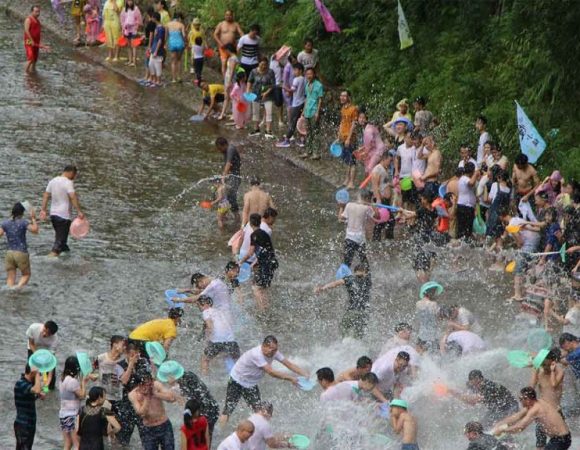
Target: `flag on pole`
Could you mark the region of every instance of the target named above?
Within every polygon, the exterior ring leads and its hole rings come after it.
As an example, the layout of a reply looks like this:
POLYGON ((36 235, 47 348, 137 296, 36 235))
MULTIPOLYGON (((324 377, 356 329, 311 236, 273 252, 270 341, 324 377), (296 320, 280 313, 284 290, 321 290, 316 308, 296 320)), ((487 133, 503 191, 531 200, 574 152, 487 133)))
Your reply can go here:
POLYGON ((321 16, 327 32, 336 32, 340 33, 341 29, 332 16, 322 1, 323 0, 314 0, 316 8, 321 16))
POLYGON ((398 0, 398 30, 400 42, 401 50, 405 49, 413 45, 413 41, 408 24, 406 20, 402 6, 400 0, 398 0))
POLYGON ((521 152, 528 156, 529 163, 535 164, 537 161, 544 151, 546 147, 546 143, 537 130, 520 105, 516 102, 517 123, 521 152))

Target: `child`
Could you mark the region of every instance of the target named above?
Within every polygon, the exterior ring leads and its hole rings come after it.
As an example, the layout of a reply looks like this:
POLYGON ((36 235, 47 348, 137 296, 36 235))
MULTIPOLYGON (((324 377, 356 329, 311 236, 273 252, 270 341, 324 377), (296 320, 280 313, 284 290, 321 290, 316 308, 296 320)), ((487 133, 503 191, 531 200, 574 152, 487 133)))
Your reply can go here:
POLYGON ((83 10, 85 16, 86 30, 86 46, 92 46, 97 45, 97 38, 99 33, 100 27, 99 14, 97 5, 86 4, 83 10))
POLYGON ((71 14, 75 26, 76 34, 75 38, 73 42, 76 46, 80 43, 81 37, 81 27, 83 14, 84 12, 85 0, 72 0, 71 7, 71 14))
POLYGON ((109 410, 103 407, 105 400, 105 390, 101 387, 95 386, 90 389, 86 403, 79 413, 77 425, 77 434, 80 438, 80 443, 79 450, 104 450, 103 436, 110 436, 119 432, 121 427, 114 414, 109 410))
POLYGON ((195 61, 193 49, 194 45, 200 45, 205 48, 206 46, 204 39, 204 32, 201 27, 201 22, 199 18, 194 18, 189 29, 188 37, 188 41, 191 52, 191 66, 190 73, 192 74, 196 73, 195 70, 195 61), (201 37, 201 42, 197 40, 201 37))
POLYGON ((212 203, 212 205, 217 205, 217 221, 219 229, 222 230, 224 229, 224 219, 230 211, 231 206, 227 198, 227 189, 225 184, 220 182, 216 190, 216 199, 212 203))
POLYGON ((233 44, 226 44, 223 48, 224 51, 227 52, 228 57, 226 63, 226 69, 224 77, 225 95, 225 100, 223 106, 222 111, 217 120, 221 120, 225 117, 226 111, 229 105, 230 95, 232 89, 235 82, 236 67, 237 69, 239 62, 237 57, 235 48, 233 44))
POLYGON ((79 439, 75 430, 76 418, 79 412, 80 406, 80 400, 85 397, 85 390, 86 378, 79 380, 80 368, 78 360, 76 356, 71 356, 66 359, 59 388, 60 394, 60 402, 59 419, 63 437, 65 450, 77 449, 79 446, 79 439))
POLYGON ((150 47, 149 65, 150 79, 149 87, 157 87, 162 86, 162 79, 161 81, 163 60, 165 56, 165 48, 166 28, 161 23, 161 15, 156 11, 151 17, 156 26, 153 36, 153 41, 150 47))
POLYGON ((196 79, 194 81, 194 85, 199 86, 202 79, 202 73, 204 62, 204 48, 203 41, 202 37, 196 37, 193 45, 192 46, 192 51, 193 67, 195 74, 196 79))
POLYGON ((143 79, 138 83, 146 85, 152 80, 150 71, 149 70, 149 65, 151 53, 151 46, 153 42, 153 38, 156 28, 156 24, 153 18, 154 11, 153 7, 149 7, 146 13, 145 32, 145 37, 144 41, 147 48, 145 52, 144 62, 146 71, 143 79))
POLYGON ((243 93, 246 92, 246 81, 247 79, 245 71, 239 66, 235 76, 236 80, 230 93, 230 97, 232 100, 233 117, 236 130, 244 129, 246 124, 249 122, 251 114, 250 107, 242 98, 243 93), (239 111, 239 103, 243 103, 246 107, 245 111, 239 111))
POLYGON ((200 403, 195 399, 189 399, 185 405, 183 421, 185 422, 181 428, 181 450, 208 450, 210 441, 207 418, 204 416, 200 415, 200 403))
POLYGON ((207 376, 210 361, 223 352, 228 357, 236 361, 240 356, 240 350, 238 344, 235 340, 232 326, 227 315, 220 310, 213 308, 213 301, 210 297, 202 295, 198 299, 197 303, 201 311, 205 326, 205 332, 207 344, 204 350, 201 363, 202 373, 207 376))

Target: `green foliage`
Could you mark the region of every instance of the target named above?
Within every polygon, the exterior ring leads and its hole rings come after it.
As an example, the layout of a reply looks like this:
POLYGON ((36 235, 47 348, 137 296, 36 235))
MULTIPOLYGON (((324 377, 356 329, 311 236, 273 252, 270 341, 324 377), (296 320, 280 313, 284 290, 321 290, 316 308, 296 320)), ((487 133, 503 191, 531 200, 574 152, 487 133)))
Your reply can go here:
POLYGON ((358 104, 365 104, 375 121, 382 122, 391 116, 397 101, 404 97, 424 96, 441 123, 437 130, 440 145, 449 163, 456 159, 458 144, 466 140, 475 143, 477 138, 473 128, 474 119, 479 113, 488 116, 490 131, 511 159, 519 152, 514 100, 518 100, 547 142, 549 147, 539 161, 539 169, 544 174, 558 167, 566 177, 580 178, 580 156, 577 126, 580 121, 580 77, 576 76, 576 65, 580 57, 580 41, 577 37, 580 15, 576 0, 476 0, 460 1, 438 0, 401 0, 416 45, 400 52, 397 29, 397 0, 326 0, 325 4, 343 29, 343 33, 326 33, 312 0, 286 0, 283 5, 271 0, 182 0, 211 28, 220 21, 226 8, 232 8, 243 25, 259 23, 263 29, 263 37, 268 49, 273 50, 285 43, 299 50, 306 36, 314 38, 321 55, 321 69, 324 83, 350 88, 358 104), (550 129, 560 129, 556 137, 550 137, 550 129))

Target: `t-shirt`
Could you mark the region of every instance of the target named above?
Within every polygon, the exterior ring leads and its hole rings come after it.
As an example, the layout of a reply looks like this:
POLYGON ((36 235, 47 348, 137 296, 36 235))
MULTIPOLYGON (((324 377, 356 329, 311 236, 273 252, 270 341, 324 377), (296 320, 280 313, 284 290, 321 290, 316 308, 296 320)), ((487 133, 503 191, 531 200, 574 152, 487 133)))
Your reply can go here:
POLYGON ((437 320, 440 308, 437 302, 430 300, 422 299, 416 303, 416 319, 418 323, 418 338, 424 341, 430 342, 438 340, 439 335, 439 328, 437 320))
POLYGON ((580 379, 580 347, 577 348, 577 349, 569 353, 566 357, 566 359, 575 375, 577 379, 580 379))
POLYGON ((274 249, 270 235, 265 231, 260 228, 253 231, 250 237, 250 245, 254 247, 257 260, 260 266, 274 268, 274 269, 278 267, 278 265, 274 249))
POLYGON ((70 220, 72 211, 71 201, 70 200, 69 195, 75 193, 73 181, 64 176, 57 176, 48 183, 46 190, 51 196, 50 216, 59 216, 64 219, 70 220))
POLYGON ((226 313, 230 313, 232 300, 230 291, 227 285, 223 280, 217 278, 212 280, 206 288, 202 291, 200 295, 207 296, 211 298, 213 302, 213 308, 218 309, 226 313))
POLYGON ((372 207, 358 203, 348 202, 342 214, 342 217, 347 219, 346 239, 361 244, 366 242, 366 232, 365 232, 367 220, 374 216, 374 212, 372 207))
MULTIPOLYGON (((49 350, 53 352, 56 350, 56 345, 58 341, 58 338, 56 334, 47 337, 41 336, 42 331, 45 325, 41 323, 35 323, 30 325, 26 333, 27 338, 33 341, 37 350, 41 349, 45 349, 49 350)), ((28 348, 30 351, 30 347, 28 344, 28 348)))
POLYGON ((470 177, 463 175, 458 182, 458 197, 457 204, 474 208, 476 204, 476 198, 473 187, 469 184, 470 180, 470 177))
POLYGON ((518 406, 518 402, 507 388, 490 380, 484 379, 481 385, 478 389, 473 389, 472 392, 479 394, 483 397, 482 403, 487 407, 489 412, 499 418, 512 410, 517 410, 518 406))
POLYGON ((485 342, 476 334, 470 331, 457 331, 450 333, 447 339, 447 343, 455 342, 462 347, 462 353, 463 355, 476 352, 485 350, 486 346, 485 342))
POLYGON ((370 275, 360 276, 351 275, 344 278, 345 287, 348 293, 349 300, 348 303, 347 310, 363 311, 368 308, 370 301, 370 293, 372 284, 370 275))
POLYGON ((211 320, 213 325, 213 330, 209 340, 212 342, 231 342, 235 341, 234 333, 228 315, 221 310, 216 308, 208 308, 202 312, 203 320, 206 321, 211 320))
POLYGON ((568 310, 564 318, 569 321, 569 324, 564 325, 563 330, 564 333, 570 333, 576 336, 580 336, 580 308, 575 307, 568 310))
POLYGON ((214 99, 218 94, 225 95, 225 88, 223 84, 209 84, 208 87, 208 94, 210 98, 210 99, 214 99))
POLYGON ((153 56, 154 52, 157 51, 157 57, 165 57, 165 28, 162 24, 156 27, 151 48, 151 56, 153 56))
POLYGON ((258 64, 258 60, 260 39, 261 38, 257 37, 253 39, 247 34, 242 36, 238 42, 237 47, 239 51, 241 48, 241 56, 240 60, 241 64, 248 65, 254 65, 258 64))
POLYGON ((173 319, 168 318, 166 319, 156 319, 139 325, 129 336, 130 339, 147 341, 156 341, 161 342, 168 339, 177 337, 177 327, 173 319))
POLYGON ((421 206, 416 213, 415 230, 417 234, 416 239, 423 242, 427 242, 429 241, 434 230, 435 224, 438 218, 438 214, 436 210, 430 210, 421 206))
POLYGON ((286 359, 278 350, 273 357, 267 357, 263 354, 261 345, 259 345, 245 352, 236 362, 230 374, 231 378, 243 387, 250 388, 256 386, 264 376, 264 367, 270 364, 275 360, 280 362, 286 359))
POLYGON ((148 21, 145 27, 145 37, 147 41, 147 45, 149 42, 149 40, 153 41, 152 33, 153 34, 154 34, 156 27, 156 23, 151 20, 149 21, 148 21))
POLYGON ((217 448, 217 450, 248 450, 248 442, 242 443, 238 436, 236 432, 234 432, 223 441, 217 448))
POLYGON ((79 450, 105 450, 103 439, 106 434, 108 426, 108 422, 106 418, 104 408, 101 406, 85 406, 81 408, 79 416, 79 429, 78 434, 81 438, 79 450))
POLYGON ((354 105, 350 104, 342 107, 340 112, 341 116, 341 119, 339 127, 339 136, 340 140, 344 142, 348 139, 352 125, 352 124, 356 122, 358 115, 358 108, 354 105))
MULTIPOLYGON (((468 162, 472 163, 476 169, 478 166, 477 162, 475 159, 471 158, 470 157, 468 162)), ((462 159, 461 159, 458 164, 459 169, 460 168, 464 168, 465 166, 465 161, 462 159)))
POLYGON ((507 168, 508 162, 508 160, 506 156, 502 155, 499 160, 495 161, 493 155, 489 154, 485 160, 487 167, 490 168, 494 166, 494 165, 498 165, 502 167, 507 168))
POLYGON ((80 400, 75 393, 81 387, 78 379, 67 375, 64 380, 60 384, 59 388, 60 396, 60 403, 59 418, 63 418, 77 415, 80 408, 80 400))
POLYGON ((303 76, 299 76, 293 78, 292 85, 292 92, 293 90, 292 99, 292 107, 298 107, 304 104, 306 98, 305 89, 306 81, 303 76))
POLYGON ((308 119, 314 117, 318 109, 318 105, 319 101, 324 95, 324 88, 321 82, 315 79, 311 82, 306 82, 306 100, 304 109, 303 113, 304 117, 308 119))
POLYGON ((208 444, 206 441, 206 431, 208 424, 206 417, 201 416, 191 422, 193 427, 189 428, 182 424, 181 430, 185 435, 187 442, 187 450, 208 450, 208 444))
POLYGON ((426 169, 427 163, 427 159, 422 159, 419 157, 428 154, 428 149, 427 151, 424 147, 420 147, 415 149, 415 155, 412 164, 412 173, 419 172, 422 176, 426 169))
POLYGON ((106 390, 106 398, 110 401, 117 401, 122 399, 123 386, 120 380, 124 372, 123 367, 119 364, 125 359, 122 357, 117 360, 111 360, 108 353, 103 353, 97 357, 99 377, 101 386, 106 390))
POLYGON ((360 397, 361 391, 358 384, 358 381, 344 381, 332 386, 331 386, 323 392, 320 396, 320 401, 324 403, 326 402, 339 401, 357 401, 360 397))
POLYGON ((28 381, 23 374, 22 374, 20 379, 15 383, 14 390, 14 399, 16 411, 16 416, 15 423, 28 428, 33 428, 36 424, 36 412, 35 403, 37 395, 31 391, 35 384, 28 381))
POLYGON ((416 112, 415 113, 414 124, 416 128, 417 128, 421 131, 427 131, 430 129, 431 123, 433 119, 433 115, 430 111, 426 110, 421 110, 416 112))
POLYGON ((159 12, 160 14, 161 21, 160 19, 160 21, 162 26, 165 27, 171 20, 168 10, 163 9, 159 12))
POLYGON ((194 59, 204 59, 204 48, 206 48, 202 45, 199 45, 195 44, 191 46, 193 47, 192 48, 194 59))
POLYGON ((251 71, 248 79, 248 83, 252 84, 252 92, 256 95, 259 101, 272 101, 274 97, 274 93, 272 88, 276 85, 276 81, 274 72, 269 68, 265 73, 260 73, 257 68, 251 71), (270 90, 266 97, 262 98, 262 94, 268 90, 270 90))
POLYGON ((416 156, 415 147, 407 147, 407 144, 401 144, 397 149, 397 156, 400 157, 399 178, 412 177, 413 163, 416 156))
POLYGON ((317 49, 312 49, 312 53, 307 53, 304 51, 300 52, 297 57, 297 61, 303 65, 305 70, 309 68, 313 68, 317 66, 319 59, 319 53, 317 49))
POLYGON ((2 222, 1 227, 7 237, 8 250, 13 251, 17 251, 27 253, 27 246, 26 235, 28 224, 29 224, 27 220, 21 218, 14 220, 9 219, 2 222))
POLYGON ((484 146, 486 142, 491 141, 491 137, 489 133, 486 131, 482 133, 481 133, 479 138, 477 150, 477 164, 479 165, 483 162, 484 158, 484 146))
POLYGON ((458 310, 458 314, 456 320, 456 322, 463 326, 469 326, 472 332, 479 335, 482 331, 482 327, 476 319, 472 312, 467 309, 461 306, 458 310))
MULTIPOLYGON (((379 193, 383 194, 390 180, 389 174, 385 168, 382 164, 377 164, 371 171, 372 176, 377 175, 379 176, 379 193)), ((380 201, 380 198, 375 200, 380 201)))
POLYGON ((373 364, 371 371, 378 377, 379 381, 378 387, 382 392, 386 392, 394 388, 395 383, 399 381, 403 373, 395 373, 394 367, 395 359, 400 351, 398 346, 397 348, 391 350, 378 358, 373 364))
POLYGON ((271 439, 274 435, 270 422, 266 418, 260 414, 254 413, 247 419, 254 424, 254 432, 248 441, 248 450, 266 450, 268 447, 265 440, 271 439))
POLYGON ((241 167, 241 159, 238 151, 236 147, 230 144, 227 149, 224 156, 224 163, 231 163, 230 170, 230 174, 239 176, 241 167))
POLYGON ((282 76, 283 66, 281 66, 279 62, 275 59, 275 55, 272 55, 270 62, 269 69, 272 70, 275 76, 275 83, 278 87, 282 85, 282 76))

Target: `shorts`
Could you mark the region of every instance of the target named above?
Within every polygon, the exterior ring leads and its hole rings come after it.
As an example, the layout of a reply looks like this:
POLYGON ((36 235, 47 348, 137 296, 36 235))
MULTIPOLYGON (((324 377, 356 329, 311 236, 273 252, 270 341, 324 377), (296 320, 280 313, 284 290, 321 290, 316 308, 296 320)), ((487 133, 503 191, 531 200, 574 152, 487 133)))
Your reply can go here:
POLYGON ((401 449, 402 450, 419 450, 419 448, 417 444, 402 444, 401 449))
POLYGON ((413 184, 411 189, 409 190, 401 190, 402 199, 404 203, 409 203, 414 205, 418 203, 417 191, 415 185, 413 184))
POLYGON ((215 358, 218 354, 223 353, 229 356, 234 359, 238 359, 240 356, 240 349, 238 343, 234 341, 229 342, 209 342, 204 350, 204 355, 209 358, 215 358))
POLYGON ((269 288, 277 268, 277 262, 272 262, 268 264, 256 264, 254 271, 254 284, 259 287, 265 288, 269 288))
POLYGON ((162 73, 162 70, 163 56, 151 56, 149 60, 149 71, 152 76, 161 77, 162 73))
POLYGON ((33 46, 25 45, 26 57, 28 61, 35 62, 38 60, 39 52, 39 47, 37 46, 33 46))
POLYGON ((341 156, 341 161, 348 166, 355 166, 356 164, 356 160, 353 155, 354 148, 352 145, 348 146, 344 144, 343 145, 343 150, 341 156))
POLYGON ((24 252, 18 251, 14 251, 10 250, 6 252, 5 259, 5 268, 7 271, 19 269, 23 273, 29 273, 30 267, 29 254, 24 252))
POLYGON ((552 437, 544 448, 544 450, 568 450, 571 446, 572 441, 570 433, 566 435, 562 436, 558 436, 552 437))
POLYGON ((144 425, 140 430, 142 446, 143 450, 158 450, 160 446, 164 450, 174 450, 175 444, 173 428, 169 419, 167 421, 160 425, 149 427, 144 425))
POLYGON ((220 47, 218 48, 220 59, 223 63, 224 62, 230 57, 229 52, 222 47, 220 47))
POLYGON ((530 263, 534 260, 532 259, 534 258, 529 255, 523 253, 519 253, 516 258, 516 262, 515 273, 517 275, 524 275, 527 271, 529 269, 530 263))
POLYGON ((277 107, 281 107, 285 104, 284 103, 283 91, 281 86, 274 86, 273 91, 273 97, 274 105, 277 107))
POLYGON ((76 420, 76 416, 67 416, 69 417, 59 418, 60 425, 60 429, 64 432, 70 433, 74 431, 75 430, 76 420))
POLYGON ((342 337, 353 337, 359 339, 363 339, 367 328, 368 320, 368 311, 364 310, 351 310, 347 310, 344 315, 340 325, 342 337))
MULTIPOLYGON (((220 93, 215 95, 215 104, 222 103, 225 101, 225 95, 220 93)), ((203 103, 208 106, 211 104, 211 98, 210 96, 206 96, 203 100, 203 103)))

